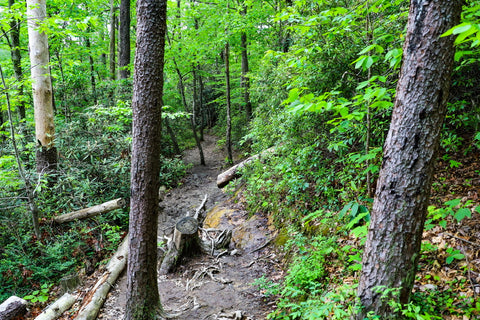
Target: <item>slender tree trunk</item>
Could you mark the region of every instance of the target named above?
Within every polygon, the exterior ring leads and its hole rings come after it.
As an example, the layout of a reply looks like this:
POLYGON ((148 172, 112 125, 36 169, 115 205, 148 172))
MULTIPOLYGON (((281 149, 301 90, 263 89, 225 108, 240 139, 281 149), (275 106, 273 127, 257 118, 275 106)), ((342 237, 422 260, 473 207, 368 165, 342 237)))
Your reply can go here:
MULTIPOLYGON (((204 141, 204 131, 206 123, 206 115, 204 103, 204 98, 203 93, 204 89, 203 78, 201 74, 201 72, 198 77, 199 85, 199 99, 200 107, 199 105, 200 113, 200 117, 201 121, 199 133, 200 133, 200 141, 204 141)), ((200 66, 198 64, 198 70, 200 70, 200 66)))
POLYGON ((116 10, 115 6, 115 2, 114 0, 110 0, 110 31, 109 54, 109 58, 110 76, 112 80, 116 80, 116 16, 115 12, 116 10))
POLYGON ((227 120, 226 118, 227 124, 226 137, 227 157, 227 161, 229 164, 233 164, 232 146, 231 137, 231 106, 230 83, 230 78, 229 55, 229 45, 228 40, 225 45, 224 52, 225 67, 226 89, 226 94, 227 120))
MULTIPOLYGON (((11 48, 11 57, 15 78, 17 82, 17 99, 18 103, 16 105, 20 119, 25 119, 26 114, 25 111, 24 90, 23 81, 23 75, 21 65, 20 39, 20 21, 16 19, 12 19, 10 22, 11 48)), ((9 9, 15 4, 15 0, 9 0, 9 9)))
MULTIPOLYGON (((198 137, 195 127, 193 116, 191 116, 190 119, 190 123, 191 127, 198 150, 199 150, 200 162, 201 165, 205 165, 205 160, 202 146, 201 145, 200 139, 198 137)), ((177 63, 175 59, 173 59, 176 69, 177 74, 179 78, 179 88, 182 99, 182 103, 186 111, 188 111, 188 107, 185 94, 185 90, 182 76, 179 68, 177 63)))
POLYGON ((69 120, 71 116, 71 112, 69 106, 66 102, 65 94, 66 84, 63 67, 62 63, 62 59, 60 54, 60 50, 58 50, 54 53, 57 59, 61 77, 61 85, 63 88, 63 90, 61 90, 61 104, 64 113, 65 119, 69 120))
POLYGON ((174 132, 170 125, 169 120, 168 118, 165 118, 165 125, 168 133, 172 141, 173 146, 175 154, 177 155, 181 154, 181 152, 174 132))
POLYGON ((7 105, 7 112, 9 120, 10 126, 10 131, 11 139, 17 164, 18 172, 22 180, 24 181, 28 204, 30 209, 35 236, 39 239, 41 238, 40 227, 39 228, 38 208, 36 204, 32 185, 27 175, 25 174, 20 157, 20 153, 17 147, 14 127, 13 124, 13 118, 11 110, 11 105, 9 96, 3 73, 1 66, 0 67, 0 75, 3 86, 5 90, 6 99, 7 105))
POLYGON ((167 6, 165 0, 137 0, 137 33, 133 97, 132 101, 133 117, 131 181, 131 201, 129 233, 129 247, 127 277, 127 300, 125 320, 145 320, 156 319, 157 315, 164 313, 160 301, 157 282, 157 234, 159 209, 158 204, 158 192, 160 185, 159 177, 160 165, 159 157, 161 150, 161 118, 163 87, 163 77, 167 6))
POLYGON ((31 72, 33 91, 35 125, 37 148, 36 156, 37 168, 37 172, 55 172, 57 161, 57 151, 54 144, 55 134, 51 79, 48 65, 49 61, 48 42, 46 34, 38 30, 39 26, 46 16, 46 5, 45 0, 27 0, 27 10, 30 59, 31 63, 31 72))
POLYGON ((446 111, 454 53, 452 37, 439 37, 446 31, 459 22, 463 1, 455 0, 412 0, 410 8, 402 69, 399 79, 390 129, 384 147, 384 158, 377 186, 363 261, 362 272, 358 289, 358 295, 364 308, 356 317, 363 320, 370 310, 383 319, 399 319, 398 315, 393 314, 388 305, 388 300, 393 298, 391 294, 383 300, 382 291, 386 288, 397 288, 399 292, 398 300, 402 303, 408 303, 415 278, 423 230, 427 209, 436 153, 438 148, 440 132, 446 111))
POLYGON ((129 78, 130 74, 128 67, 130 63, 130 0, 121 0, 120 9, 120 16, 119 39, 119 51, 120 49, 119 58, 119 62, 120 78, 125 79, 129 78))
POLYGON ((95 104, 97 104, 97 97, 96 86, 95 75, 94 60, 92 56, 90 51, 91 47, 91 43, 89 38, 87 36, 86 39, 86 46, 88 50, 89 54, 90 74, 90 80, 92 88, 92 94, 94 101, 95 104))
MULTIPOLYGON (((107 57, 105 52, 102 52, 100 56, 100 60, 103 67, 98 73, 99 79, 104 80, 106 77, 107 79, 106 71, 108 67, 107 66, 107 57)), ((102 43, 105 43, 106 39, 106 32, 108 29, 108 24, 102 24, 102 26, 100 29, 100 36, 102 43)))
MULTIPOLYGON (((248 76, 249 68, 248 56, 247 43, 247 36, 246 32, 242 32, 241 35, 241 84, 244 89, 243 95, 245 107, 245 113, 248 121, 252 119, 252 107, 250 99, 250 80, 248 76)), ((245 16, 247 13, 247 9, 245 5, 240 15, 245 16)))

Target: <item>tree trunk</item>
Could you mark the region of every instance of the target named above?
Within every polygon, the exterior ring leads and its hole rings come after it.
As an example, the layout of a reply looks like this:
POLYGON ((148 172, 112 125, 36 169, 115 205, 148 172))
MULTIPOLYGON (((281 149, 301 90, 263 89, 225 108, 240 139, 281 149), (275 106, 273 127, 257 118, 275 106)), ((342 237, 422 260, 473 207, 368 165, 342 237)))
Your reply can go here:
MULTIPOLYGON (((180 70, 176 61, 176 59, 173 59, 177 74, 179 78, 179 88, 182 100, 182 103, 185 109, 185 111, 188 111, 187 100, 186 102, 185 90, 182 76, 180 70)), ((202 146, 197 134, 193 118, 193 117, 194 116, 190 117, 190 123, 196 144, 199 151, 200 161, 200 165, 205 165, 205 160, 202 146)))
POLYGON ((225 68, 226 88, 226 95, 227 119, 226 117, 227 124, 226 137, 227 157, 227 161, 229 164, 233 164, 232 146, 231 137, 231 108, 230 85, 230 80, 229 57, 229 45, 228 40, 225 44, 224 55, 225 68))
POLYGON ((177 155, 181 154, 181 151, 179 147, 178 142, 176 138, 175 134, 170 125, 169 120, 168 118, 165 118, 165 125, 168 133, 172 142, 175 154, 177 155))
POLYGON ((119 57, 119 61, 120 79, 125 79, 129 78, 130 74, 129 68, 130 60, 130 0, 121 0, 120 9, 120 16, 119 39, 119 51, 120 49, 119 57))
POLYGON ((445 115, 454 55, 453 37, 440 37, 443 33, 458 23, 463 2, 458 0, 417 0, 411 2, 404 53, 404 58, 397 90, 391 125, 384 147, 384 158, 377 186, 363 261, 362 272, 358 289, 358 295, 364 308, 356 317, 362 320, 370 310, 383 319, 398 319, 398 315, 393 314, 388 305, 388 301, 393 298, 391 294, 384 300, 378 286, 399 289, 398 300, 402 303, 408 302, 414 282, 430 190, 436 152, 438 148, 440 132, 445 115))
POLYGON ((109 40, 110 38, 109 47, 109 58, 110 78, 113 80, 117 79, 116 78, 116 17, 115 10, 116 12, 115 4, 115 0, 110 0, 110 35, 109 40))
POLYGON ((129 234, 130 246, 128 258, 126 320, 143 320, 154 319, 158 313, 164 314, 160 301, 157 282, 157 234, 159 209, 158 202, 160 163, 159 158, 161 150, 161 119, 163 88, 163 78, 167 4, 165 0, 137 0, 137 35, 133 95, 132 103, 133 115, 131 182, 131 202, 129 234))
POLYGON ((91 43, 89 37, 86 37, 86 46, 88 50, 89 54, 90 74, 90 80, 92 88, 92 93, 93 99, 95 104, 97 104, 97 97, 96 86, 95 75, 94 62, 93 58, 91 54, 91 43))
MULTIPOLYGON (((248 58, 247 41, 247 36, 246 32, 242 32, 241 35, 241 84, 244 89, 243 95, 245 107, 245 113, 248 121, 252 119, 252 107, 250 99, 250 80, 248 76, 249 68, 248 58)), ((245 16, 247 13, 247 8, 244 3, 244 7, 241 13, 242 16, 245 16)))
POLYGON ((27 311, 27 301, 16 296, 11 296, 5 301, 0 305, 0 319, 4 320, 8 320, 16 318, 21 318, 27 311))
MULTIPOLYGON (((206 113, 204 107, 204 98, 203 93, 204 89, 203 78, 201 74, 201 72, 198 76, 199 86, 199 101, 200 107, 199 105, 201 121, 199 133, 200 133, 200 141, 204 141, 204 131, 206 123, 206 113)), ((200 65, 197 66, 198 70, 200 70, 200 65)))
POLYGON ((94 206, 76 211, 65 214, 58 216, 53 219, 56 223, 63 223, 73 221, 79 219, 83 219, 88 218, 117 209, 121 208, 126 205, 126 201, 121 198, 112 200, 99 205, 94 206))
MULTIPOLYGON (((25 111, 24 90, 23 81, 23 75, 21 65, 20 39, 20 21, 16 19, 12 19, 10 22, 11 48, 11 57, 15 78, 17 82, 17 88, 18 102, 16 106, 18 110, 18 112, 20 119, 25 119, 26 114, 25 111)), ((9 0, 9 9, 15 4, 15 0, 9 0)))
POLYGON ((52 96, 52 88, 48 65, 49 61, 48 42, 46 34, 38 30, 42 21, 46 16, 46 4, 45 0, 27 0, 28 33, 29 37, 32 85, 33 89, 34 113, 35 121, 36 141, 38 145, 36 154, 37 172, 56 172, 57 152, 54 142, 55 137, 54 116, 52 96))

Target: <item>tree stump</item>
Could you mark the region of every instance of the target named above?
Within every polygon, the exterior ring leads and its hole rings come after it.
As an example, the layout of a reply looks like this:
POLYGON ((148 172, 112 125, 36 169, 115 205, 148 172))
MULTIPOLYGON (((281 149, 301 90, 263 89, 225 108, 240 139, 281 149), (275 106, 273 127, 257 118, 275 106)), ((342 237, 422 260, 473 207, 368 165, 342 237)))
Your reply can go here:
POLYGON ((183 254, 188 253, 190 254, 194 252, 198 246, 198 220, 192 217, 187 216, 179 220, 176 224, 172 240, 168 244, 167 251, 161 265, 159 272, 160 275, 164 275, 171 271, 177 262, 178 258, 183 254))
POLYGON ((0 319, 3 320, 8 320, 23 316, 27 311, 27 301, 16 296, 11 296, 5 301, 0 305, 0 319))

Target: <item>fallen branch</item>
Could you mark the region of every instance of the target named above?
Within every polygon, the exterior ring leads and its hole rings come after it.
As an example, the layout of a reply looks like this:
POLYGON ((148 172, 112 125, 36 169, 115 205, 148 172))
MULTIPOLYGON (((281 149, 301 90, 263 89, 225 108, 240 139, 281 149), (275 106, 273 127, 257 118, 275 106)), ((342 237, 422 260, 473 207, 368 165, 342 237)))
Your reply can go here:
POLYGON ((94 320, 106 299, 106 296, 117 279, 126 266, 128 250, 128 235, 127 235, 107 265, 106 270, 101 278, 97 282, 91 291, 86 296, 74 320, 94 320))
POLYGON ((240 170, 244 168, 247 164, 251 162, 275 151, 275 147, 268 148, 270 149, 265 150, 258 154, 252 156, 243 161, 217 176, 217 187, 222 188, 226 186, 229 182, 241 176, 240 170))
POLYGON ((121 198, 112 200, 99 205, 64 214, 54 218, 54 222, 59 223, 63 223, 72 221, 78 219, 90 218, 91 217, 124 207, 126 205, 126 201, 121 198))
POLYGON ((1 304, 0 305, 0 319, 3 320, 8 320, 23 316, 27 311, 27 301, 16 296, 11 296, 5 301, 1 304))
POLYGON ((46 309, 39 315, 34 320, 54 320, 59 317, 74 304, 76 300, 76 296, 72 295, 66 292, 62 297, 57 300, 46 309))

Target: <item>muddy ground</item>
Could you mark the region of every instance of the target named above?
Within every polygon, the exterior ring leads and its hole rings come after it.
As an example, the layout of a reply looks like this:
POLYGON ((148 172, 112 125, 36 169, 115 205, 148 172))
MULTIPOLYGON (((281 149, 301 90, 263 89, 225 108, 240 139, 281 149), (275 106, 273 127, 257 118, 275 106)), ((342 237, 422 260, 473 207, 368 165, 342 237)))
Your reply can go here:
MULTIPOLYGON (((162 204, 164 218, 159 218, 159 241, 172 234, 175 221, 189 212, 194 212, 207 193, 208 199, 205 209, 210 210, 218 204, 226 209, 231 209, 235 216, 230 227, 234 229, 234 237, 237 243, 232 243, 228 252, 218 257, 204 255, 200 254, 192 257, 182 259, 179 265, 173 273, 159 277, 158 282, 162 305, 167 312, 174 313, 182 312, 176 319, 264 319, 273 307, 273 301, 267 301, 252 283, 261 276, 271 274, 278 264, 275 254, 263 246, 273 236, 272 231, 267 228, 265 219, 258 217, 251 220, 243 209, 232 200, 225 202, 230 196, 216 187, 216 176, 223 171, 224 155, 216 145, 216 139, 212 136, 205 136, 205 140, 202 144, 205 156, 206 166, 199 165, 198 149, 187 150, 183 156, 184 162, 194 164, 188 174, 181 182, 180 186, 168 192, 162 204), (240 235, 239 229, 243 230, 240 235)), ((111 291, 98 318, 106 320, 118 320, 123 318, 126 301, 126 276, 124 272, 111 291)))

